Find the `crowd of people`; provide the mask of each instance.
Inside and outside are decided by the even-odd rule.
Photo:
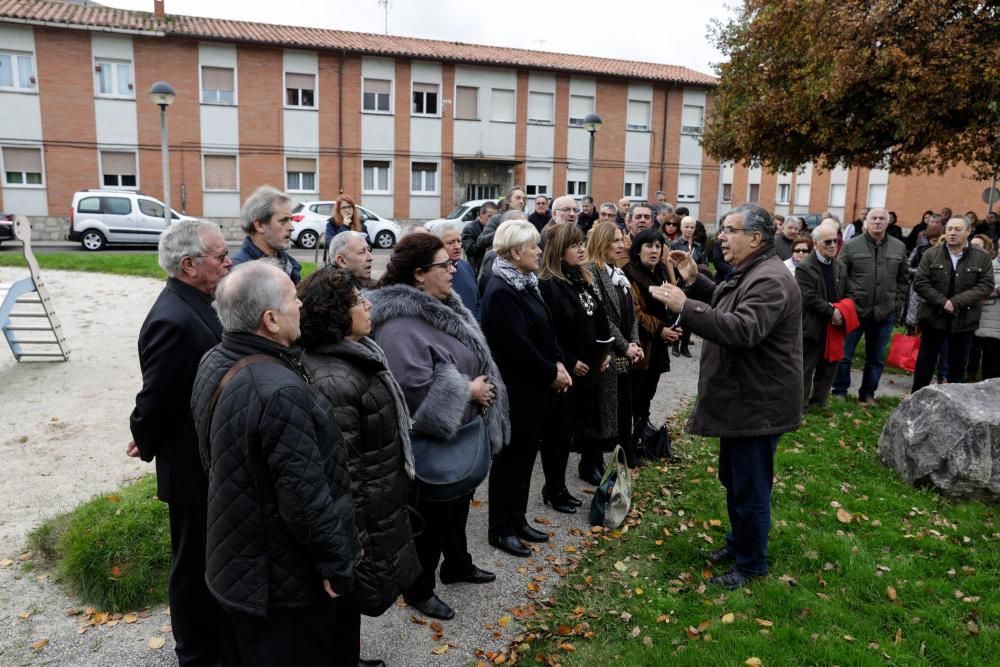
[[[170,278],[138,334],[143,387],[136,399],[128,455],[156,461],[159,497],[169,506],[172,559],[169,593],[179,664],[382,664],[359,656],[360,617],[381,615],[399,598],[426,616],[447,620],[456,613],[437,593],[439,584],[489,584],[496,576],[472,562],[467,524],[474,486],[487,481],[489,545],[513,557],[527,557],[550,536],[528,523],[532,473],[540,454],[544,478],[540,500],[559,512],[575,514],[583,503],[566,482],[571,451],[579,454],[576,475],[589,486],[602,482],[605,452],[621,444],[630,465],[641,464],[639,441],[651,423],[650,406],[673,355],[691,356],[692,333],[701,339],[698,393],[686,430],[720,439],[719,471],[731,522],[725,545],[704,557],[732,567],[709,582],[732,590],[766,574],[774,457],[780,435],[798,428],[805,407],[848,392],[853,351],[864,334],[868,352],[858,399],[874,401],[888,335],[907,302],[915,301],[923,341],[913,391],[928,380],[944,349],[951,381],[963,380],[972,341],[979,341],[984,378],[995,372],[1000,331],[996,216],[986,220],[983,233],[965,218],[929,219],[909,255],[883,208],[868,210],[852,235],[832,215],[808,232],[801,218],[774,216],[752,204],[722,215],[710,250],[705,226],[657,192],[657,202],[595,202],[589,197],[536,198],[528,215],[524,190],[515,187],[464,227],[448,221],[427,228],[415,227],[396,244],[383,277],[374,281],[370,246],[350,196],[339,197],[328,229],[326,264],[304,279],[289,252],[292,200],[275,188],[261,187],[244,202],[241,223],[247,237],[232,259],[217,227],[201,222],[174,223],[161,237],[158,259]],[[426,458],[445,445],[484,447],[491,466],[469,485],[447,496],[427,472]]]

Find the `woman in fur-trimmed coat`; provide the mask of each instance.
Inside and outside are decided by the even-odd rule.
[[[374,339],[384,349],[390,370],[402,388],[415,431],[446,439],[454,437],[462,425],[475,418],[486,407],[486,425],[494,455],[510,440],[506,390],[476,319],[452,291],[453,263],[439,238],[423,234],[408,236],[398,243],[379,288],[366,293],[373,305],[371,312]],[[408,603],[429,617],[451,619],[455,613],[434,594],[435,572],[442,554],[441,581],[446,584],[455,582],[484,583],[494,580],[494,575],[475,566],[468,552],[465,530],[472,494],[450,502],[424,502],[416,484],[410,488],[415,506],[424,519],[423,531],[415,540],[423,572],[403,597]]]

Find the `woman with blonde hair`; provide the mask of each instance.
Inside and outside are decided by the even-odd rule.
[[[542,460],[546,483],[543,489],[543,501],[560,512],[573,513],[581,502],[569,494],[564,479],[571,443],[582,453],[578,471],[582,480],[595,485],[600,482],[603,464],[601,449],[603,442],[617,436],[616,403],[602,405],[600,388],[606,376],[614,383],[613,373],[608,372],[609,357],[598,341],[609,339],[609,321],[592,275],[585,267],[585,250],[582,231],[574,224],[557,224],[548,229],[539,277],[539,287],[542,297],[552,314],[556,338],[566,367],[573,377],[573,385],[567,394],[558,399],[543,438]]]

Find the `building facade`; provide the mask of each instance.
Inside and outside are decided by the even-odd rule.
[[[41,0],[0,0],[0,172],[0,209],[33,216],[48,237],[65,231],[73,192],[90,187],[133,188],[154,196],[162,196],[159,109],[146,94],[154,81],[167,81],[177,95],[168,111],[172,204],[187,214],[223,221],[237,218],[242,199],[265,182],[285,189],[300,201],[331,199],[344,192],[378,213],[405,222],[444,216],[464,200],[500,196],[512,185],[522,185],[529,195],[592,194],[598,202],[626,197],[643,201],[659,190],[708,220],[715,218],[720,190],[718,163],[702,154],[699,139],[715,78],[681,67],[425,40],[130,11]],[[604,119],[595,136],[593,183],[588,183],[589,134],[581,125],[591,111]]]

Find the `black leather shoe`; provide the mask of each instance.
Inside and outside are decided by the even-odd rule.
[[[595,467],[588,466],[586,467],[578,467],[579,476],[581,480],[591,485],[596,486],[600,485],[602,476]]]
[[[543,503],[550,506],[555,510],[562,513],[573,514],[577,513],[577,506],[570,502],[569,497],[569,493],[565,489],[561,492],[553,494],[548,493],[547,488],[543,486],[542,493]]]
[[[753,580],[761,577],[746,574],[735,568],[734,568],[724,574],[710,578],[708,581],[709,584],[719,585],[731,590],[737,589],[747,585]]]
[[[685,357],[689,358],[693,357],[688,346],[682,346],[680,350],[680,354]]]
[[[533,528],[527,525],[515,527],[515,533],[518,538],[523,541],[538,543],[543,543],[549,541],[549,535],[546,533]]]
[[[728,546],[728,545],[719,549],[706,553],[705,558],[710,564],[718,564],[732,559],[733,555]]]
[[[680,353],[679,346],[673,346],[672,349],[672,355],[676,357],[680,356]]]
[[[376,659],[366,659],[360,658],[358,663],[358,667],[386,667],[384,661]]]
[[[563,495],[567,502],[575,507],[580,507],[583,505],[583,501],[577,497],[573,496],[566,489]]]
[[[404,601],[410,606],[416,609],[426,616],[442,620],[449,620],[453,618],[455,614],[451,608],[434,594],[425,600],[419,601],[410,599],[404,596]]]
[[[491,534],[487,537],[490,545],[516,557],[528,557],[532,554],[531,550],[524,546],[520,540],[515,535],[505,536],[499,536]]]
[[[442,571],[440,579],[442,583],[447,584],[460,583],[458,582],[477,584],[489,583],[495,580],[496,576],[494,573],[483,570],[475,566],[473,566],[471,571],[463,576],[456,577],[446,576]]]

